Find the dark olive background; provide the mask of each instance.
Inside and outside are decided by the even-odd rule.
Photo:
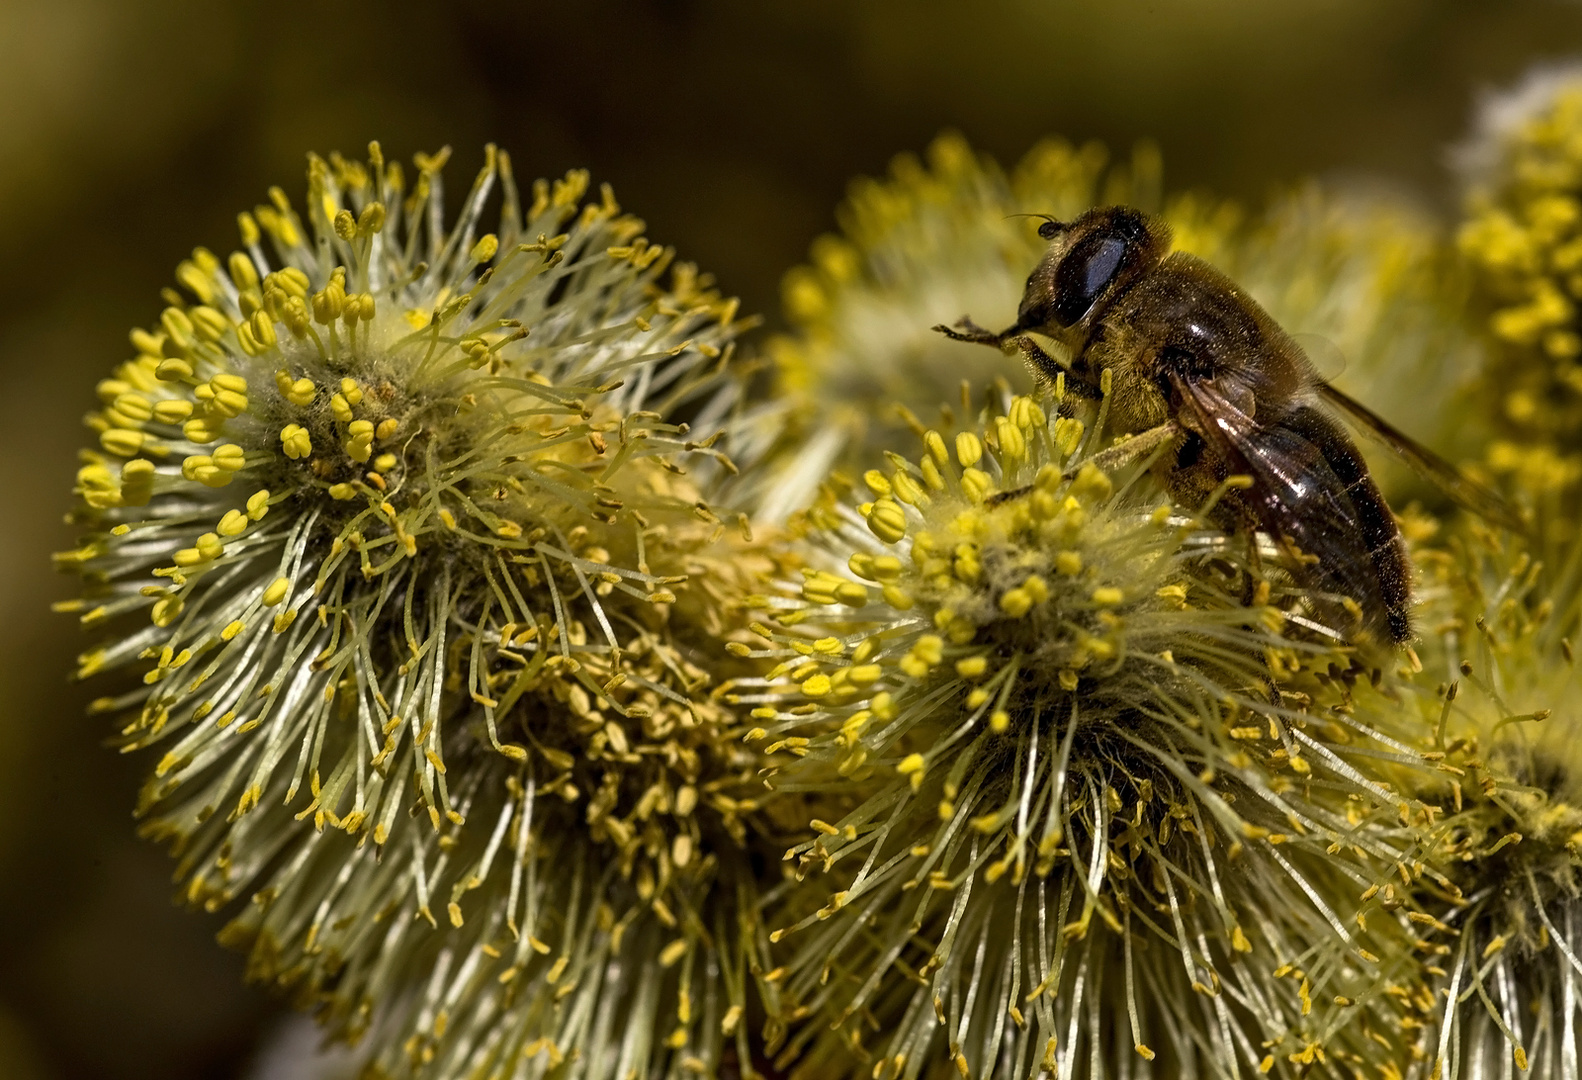
[[[0,0],[0,508],[0,649],[0,1077],[12,1080],[236,1078],[281,1006],[241,981],[242,961],[212,943],[218,920],[172,907],[167,856],[133,837],[129,808],[150,759],[123,759],[103,748],[107,725],[82,713],[92,691],[65,678],[81,640],[71,619],[46,611],[72,584],[49,574],[48,553],[72,542],[61,522],[93,383],[128,354],[127,328],[154,321],[173,265],[199,243],[225,253],[235,244],[234,216],[275,183],[299,194],[305,150],[358,152],[375,136],[392,156],[454,145],[453,190],[466,184],[487,140],[509,148],[524,179],[585,165],[649,222],[652,238],[674,244],[775,324],[779,276],[832,221],[846,182],[952,126],[1008,163],[1044,133],[1102,139],[1123,150],[1143,136],[1163,146],[1168,187],[1201,186],[1254,201],[1306,175],[1377,175],[1447,209],[1454,204],[1443,151],[1461,132],[1478,91],[1582,46],[1582,6],[1550,0],[1395,0],[1059,0],[804,0],[787,4],[718,0],[413,3]]]

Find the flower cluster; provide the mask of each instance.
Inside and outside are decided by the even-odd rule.
[[[1576,305],[1582,297],[1582,89],[1582,73],[1569,69],[1540,73],[1528,86],[1491,105],[1479,142],[1468,151],[1481,162],[1469,192],[1469,213],[1458,238],[1460,251],[1476,273],[1489,331],[1498,344],[1499,363],[1489,372],[1505,437],[1489,446],[1490,466],[1516,475],[1522,487],[1547,505],[1573,499],[1582,471],[1582,449],[1576,436],[1582,421],[1582,337]]]
[[[590,201],[583,172],[518,197],[506,156],[491,149],[454,225],[442,221],[441,156],[420,157],[413,183],[373,145],[368,164],[312,158],[304,216],[275,188],[269,204],[241,217],[242,249],[222,259],[200,249],[181,267],[157,329],[132,334],[136,355],[98,386],[102,407],[88,418],[100,441],[77,476],[88,540],[59,560],[83,576],[86,598],[63,605],[111,635],[81,658],[80,675],[135,666],[141,680],[95,707],[121,717],[123,750],[164,749],[140,804],[145,832],[177,847],[186,898],[215,909],[252,895],[222,936],[250,950],[252,975],[286,985],[348,1036],[379,1027],[382,1069],[448,1076],[519,1059],[547,1069],[571,1054],[596,1076],[719,1062],[724,1040],[744,1040],[750,966],[758,968],[749,862],[758,758],[734,736],[735,716],[717,700],[731,580],[770,558],[704,497],[730,463],[688,424],[724,424],[738,391],[729,373],[736,309],[618,209],[608,189]],[[482,232],[482,210],[494,186],[504,188],[497,231]]]
[[[785,989],[794,1003],[829,1015],[877,1076],[927,1076],[932,1061],[952,1060],[963,1076],[987,1076],[1003,1062],[1017,1075],[1070,1074],[1080,1063],[1125,1075],[1135,1054],[1176,1076],[1225,1067],[1305,1066],[1325,1057],[1364,1060],[1352,1026],[1370,1011],[1388,924],[1369,937],[1362,905],[1336,912],[1350,880],[1382,881],[1414,848],[1394,819],[1412,812],[1383,785],[1364,783],[1357,760],[1383,754],[1407,768],[1424,765],[1392,734],[1350,720],[1352,693],[1374,693],[1356,657],[1320,639],[1284,632],[1304,598],[1253,579],[1237,551],[1180,509],[1163,502],[1138,467],[1113,477],[1092,463],[1103,417],[1047,416],[1031,398],[1015,397],[952,440],[929,430],[919,460],[890,455],[892,471],[864,476],[875,498],[857,505],[829,490],[807,523],[826,558],[754,628],[767,647],[737,653],[780,663],[761,680],[735,684],[760,724],[747,738],[767,742],[778,789],[846,792],[787,855],[811,881],[770,940],[787,943]],[[1356,827],[1374,817],[1386,822],[1364,839]]]
[[[1422,935],[1412,944],[1419,963],[1393,995],[1408,1026],[1421,1031],[1417,1053],[1442,1076],[1495,1074],[1510,1065],[1538,1076],[1567,1076],[1577,1055],[1579,957],[1582,953],[1582,791],[1577,786],[1576,742],[1582,729],[1578,678],[1570,639],[1579,631],[1577,599],[1582,560],[1575,557],[1552,578],[1542,565],[1483,534],[1423,562],[1434,587],[1433,629],[1421,643],[1425,672],[1417,686],[1403,686],[1405,706],[1418,712],[1441,772],[1402,775],[1402,790],[1443,810],[1422,837],[1431,869],[1410,899]]]

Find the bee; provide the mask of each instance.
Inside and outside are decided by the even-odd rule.
[[[1171,251],[1169,226],[1130,207],[1093,208],[1069,223],[1047,218],[1037,232],[1052,245],[1028,278],[1015,325],[996,334],[963,317],[954,327],[935,327],[953,339],[1020,351],[1041,379],[1063,380],[1068,391],[1097,400],[1104,372],[1110,375],[1108,423],[1131,439],[1104,453],[1131,456],[1161,450],[1166,487],[1179,504],[1198,505],[1220,490],[1209,519],[1226,531],[1269,536],[1298,584],[1336,601],[1318,600],[1326,621],[1339,630],[1349,609],[1364,636],[1400,646],[1412,638],[1410,563],[1396,520],[1335,412],[1382,442],[1457,501],[1497,524],[1520,530],[1521,520],[1503,500],[1318,376],[1302,350],[1265,310],[1225,275],[1194,255]],[[1070,358],[1063,364],[1034,341],[1032,332],[1056,341]],[[1248,487],[1225,484],[1232,475],[1251,479]]]

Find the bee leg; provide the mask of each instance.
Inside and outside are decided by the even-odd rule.
[[[1259,602],[1259,586],[1265,584],[1255,528],[1247,528],[1244,533],[1247,544],[1248,563],[1244,575],[1244,586],[1241,600],[1242,606],[1250,608]]]
[[[1000,349],[1004,334],[991,331],[975,323],[970,316],[964,316],[952,326],[937,325],[932,328],[953,340],[991,346]]]
[[[1034,485],[1025,485],[1015,489],[995,493],[987,497],[984,502],[985,507],[994,507],[1015,499],[1023,497],[1031,493]]]
[[[1017,327],[996,333],[981,326],[968,316],[964,316],[952,326],[936,325],[932,329],[953,340],[990,346],[1005,352],[1018,351],[1038,377],[1052,384],[1060,375],[1066,375],[1067,392],[1086,399],[1097,400],[1101,397],[1099,390],[1080,379],[1073,377],[1068,367],[1059,362],[1030,337],[1024,334],[1013,334]]]
[[[1068,468],[1063,475],[1063,479],[1073,479],[1084,466],[1091,464],[1107,472],[1154,451],[1183,433],[1183,429],[1174,421],[1167,422],[1137,434]]]
[[[1068,393],[1091,400],[1099,400],[1102,396],[1099,390],[1073,374],[1070,369],[1052,356],[1027,334],[1001,338],[1001,348],[1014,347],[1037,376],[1051,385],[1061,376],[1065,376],[1065,386]]]
[[[1083,468],[1091,464],[1106,472],[1150,453],[1183,431],[1173,420],[1166,422],[1096,454],[1069,468],[1062,475],[1062,480],[1069,481],[1075,479]],[[985,505],[991,507],[1030,494],[1034,485],[1025,485],[1018,488],[996,493],[986,498]]]

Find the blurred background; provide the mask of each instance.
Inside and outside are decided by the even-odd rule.
[[[651,238],[676,246],[776,327],[780,276],[827,229],[850,177],[884,172],[890,158],[951,126],[1008,165],[1043,134],[1102,139],[1121,152],[1146,136],[1163,148],[1167,190],[1202,187],[1255,203],[1305,177],[1367,177],[1414,193],[1426,206],[1449,210],[1456,196],[1444,163],[1482,89],[1509,83],[1531,65],[1582,51],[1582,4],[1557,0],[1396,0],[1176,0],[886,0],[743,4],[727,0],[387,3],[277,0],[0,0],[0,490],[0,656],[0,1079],[215,1080],[261,1075],[260,1047],[293,1039],[277,1001],[242,982],[242,961],[212,943],[221,920],[173,906],[167,855],[133,837],[133,793],[152,760],[119,758],[101,745],[108,729],[83,711],[94,691],[65,677],[83,643],[72,619],[47,610],[72,587],[49,573],[48,554],[73,542],[62,520],[94,383],[129,354],[127,329],[154,321],[174,265],[200,243],[223,253],[235,246],[235,216],[277,182],[299,199],[306,150],[356,154],[378,137],[391,157],[453,145],[453,198],[492,139],[510,151],[523,180],[585,165],[649,222]]]

